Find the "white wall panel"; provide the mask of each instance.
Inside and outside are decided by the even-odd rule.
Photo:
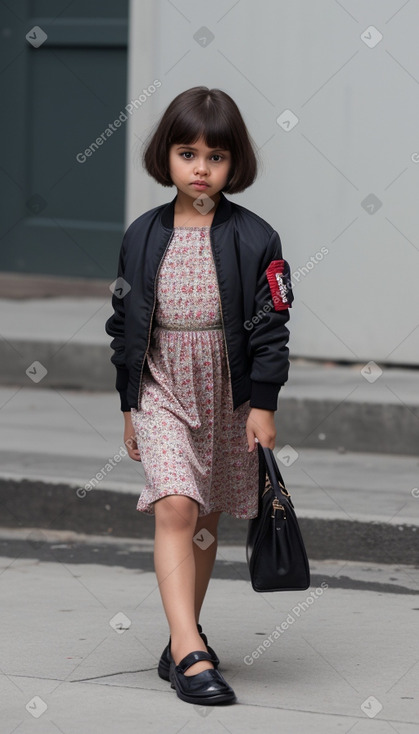
[[[130,55],[129,84],[132,98],[157,78],[162,85],[129,119],[127,223],[152,206],[171,200],[176,191],[156,185],[141,168],[136,154],[151,125],[177,93],[196,85],[222,88],[237,101],[264,161],[257,183],[242,194],[230,197],[265,217],[278,231],[294,275],[295,302],[291,311],[292,339],[290,343],[292,356],[396,364],[419,364],[419,298],[416,283],[419,273],[418,203],[419,151],[418,123],[419,113],[419,2],[398,0],[353,1],[315,0],[254,0],[199,2],[195,0],[131,0]],[[289,109],[299,121],[288,133],[276,120]],[[203,46],[193,36],[204,27],[215,37]],[[370,195],[379,204],[374,213],[367,212]],[[329,251],[319,262],[310,261],[324,247]],[[362,40],[361,35],[372,25],[375,29]]]

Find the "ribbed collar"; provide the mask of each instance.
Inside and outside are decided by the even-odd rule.
[[[232,214],[232,204],[221,191],[220,196],[211,226],[211,229],[224,222],[230,218]],[[172,201],[162,210],[161,221],[163,227],[172,230],[174,221],[174,211],[177,194]]]

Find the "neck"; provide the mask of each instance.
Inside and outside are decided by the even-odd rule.
[[[174,213],[179,216],[186,217],[195,217],[199,213],[199,209],[194,204],[198,197],[194,198],[189,196],[178,189],[175,204]],[[215,206],[208,211],[208,216],[213,216],[214,214],[220,198],[219,192],[211,197]]]
[[[233,204],[225,196],[221,191],[219,194],[219,203],[210,211],[215,211],[213,221],[206,221],[205,224],[209,224],[213,227],[228,221],[231,217],[233,213]],[[175,226],[174,221],[174,214],[177,197],[175,197],[162,209],[161,222],[162,226],[168,230],[171,230]],[[201,218],[199,224],[203,224],[202,219]],[[185,222],[181,222],[180,225],[185,224]]]

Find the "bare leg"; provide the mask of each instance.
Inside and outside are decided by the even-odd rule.
[[[193,539],[198,516],[199,506],[196,501],[183,495],[170,495],[155,502],[155,529],[154,562],[156,574],[163,604],[170,629],[171,641],[171,652],[176,665],[188,653],[198,650],[208,651],[197,629],[195,614],[195,581],[196,571]],[[200,661],[192,665],[184,675],[194,675],[206,669],[213,669],[213,664],[208,661]]]
[[[199,544],[199,534],[197,539],[198,541],[193,543],[193,548],[195,559],[196,576],[195,581],[195,614],[197,623],[213,569],[217,551],[217,544],[218,538],[217,533],[218,521],[222,512],[215,512],[204,516],[198,517],[194,533],[194,537],[201,530],[205,529],[215,538],[205,550]],[[211,540],[207,534],[202,540]]]

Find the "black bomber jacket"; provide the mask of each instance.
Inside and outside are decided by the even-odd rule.
[[[279,389],[288,380],[289,363],[288,336],[289,309],[293,300],[289,263],[282,258],[282,249],[279,235],[266,221],[246,208],[230,201],[221,193],[210,229],[211,247],[218,280],[221,316],[225,340],[228,372],[232,391],[234,410],[248,399],[251,407],[276,411]],[[105,332],[113,338],[110,346],[114,351],[110,360],[117,368],[116,387],[120,395],[121,410],[125,412],[133,408],[140,409],[142,378],[153,325],[153,319],[156,302],[156,284],[159,268],[173,233],[175,197],[170,203],[153,208],[140,216],[126,230],[120,249],[117,278],[112,287],[112,306],[115,312],[105,323]]]

